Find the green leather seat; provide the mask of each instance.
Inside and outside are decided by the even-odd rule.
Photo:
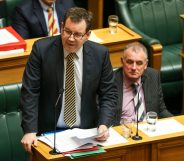
[[[179,1],[173,0],[115,0],[116,12],[120,19],[120,23],[122,23],[136,32],[142,36],[142,43],[148,48],[149,54],[149,60],[152,61],[153,56],[151,52],[151,45],[156,44],[160,44],[163,46],[161,68],[161,79],[163,88],[164,96],[165,101],[168,108],[173,114],[180,114],[182,106],[182,91],[183,87],[182,70],[181,57],[178,55],[181,53],[182,43],[182,32],[183,24],[181,18],[178,16],[184,12],[184,1],[178,0]]]
[[[11,21],[12,17],[12,16],[14,13],[15,7],[23,0],[5,0],[6,6],[6,16],[7,22],[6,23],[7,25],[11,25],[12,19]]]
[[[21,115],[19,107],[19,103],[20,93],[21,84],[14,84],[10,85],[0,86],[0,139],[1,137],[0,146],[0,160],[3,161],[24,161],[28,160],[28,156],[25,152],[20,142],[23,135],[23,132],[21,126]]]

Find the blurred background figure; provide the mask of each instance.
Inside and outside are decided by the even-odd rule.
[[[61,22],[63,21],[64,14],[66,10],[74,6],[75,6],[75,4],[73,0],[25,0],[27,1],[23,1],[15,8],[15,13],[12,18],[12,25],[13,27],[24,39],[41,37],[48,36],[52,36],[52,35],[60,33]],[[54,33],[54,29],[50,29],[52,31],[49,31],[49,24],[50,26],[55,26],[55,28],[58,31]],[[50,24],[49,23],[49,18],[52,19]],[[54,17],[49,17],[49,13],[52,16]]]

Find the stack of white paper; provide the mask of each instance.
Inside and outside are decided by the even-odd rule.
[[[127,140],[123,138],[120,134],[115,131],[114,129],[110,128],[109,131],[110,136],[107,141],[101,142],[96,141],[95,138],[96,137],[98,136],[96,128],[90,129],[82,129],[74,128],[76,129],[72,129],[66,130],[62,132],[57,132],[56,135],[56,149],[60,152],[64,152],[80,149],[80,147],[85,148],[84,144],[85,146],[86,144],[88,149],[89,147],[89,143],[91,146],[96,145],[108,146],[127,142]],[[42,136],[38,138],[39,140],[44,142],[50,146],[53,147],[54,138],[54,134],[52,132],[51,134],[47,134]]]
[[[167,119],[165,120],[161,120],[157,121],[156,126],[156,131],[152,132],[148,131],[147,129],[147,125],[146,123],[142,124],[139,124],[139,129],[143,132],[150,137],[158,136],[168,134],[179,132],[180,132],[184,131],[184,125],[183,125],[174,119]]]

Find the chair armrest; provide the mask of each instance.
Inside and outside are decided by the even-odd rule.
[[[162,50],[163,48],[161,44],[153,44],[151,45],[151,49],[150,54],[151,52],[150,57],[150,66],[158,70],[162,69],[161,68],[162,56]]]

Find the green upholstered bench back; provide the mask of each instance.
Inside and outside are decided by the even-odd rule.
[[[0,2],[0,28],[3,27],[11,25],[12,21],[12,17],[14,13],[15,9],[15,7],[23,0],[3,0],[1,1]]]
[[[127,3],[129,11],[135,24],[140,30],[148,35],[157,39],[161,42],[162,45],[167,45],[181,42],[182,36],[181,38],[182,26],[182,21],[179,15],[184,13],[184,1],[178,0],[179,1],[173,0],[123,0]]]
[[[11,25],[12,19],[13,13],[14,15],[15,7],[23,0],[5,0],[6,6],[6,11],[7,25]]]
[[[0,144],[0,160],[5,161],[26,161],[28,157],[23,148],[20,142],[23,135],[23,132],[21,126],[21,113],[19,108],[19,104],[20,92],[21,84],[11,84],[13,85],[8,85],[0,86],[0,139],[1,137]]]

